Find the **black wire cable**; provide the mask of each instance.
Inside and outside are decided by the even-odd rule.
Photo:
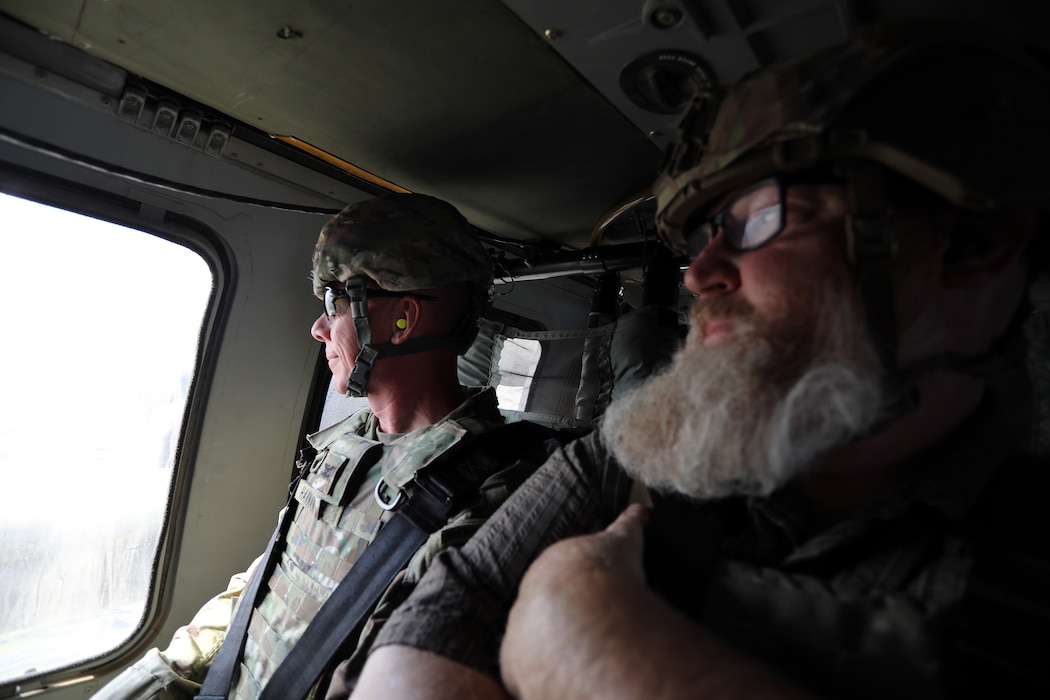
[[[277,202],[270,200],[245,196],[198,187],[146,174],[69,151],[11,131],[0,126],[0,141],[18,147],[98,172],[132,182],[179,193],[291,212],[332,215],[338,212],[338,208],[315,207]]]
[[[262,207],[277,210],[311,214],[334,215],[342,208],[315,207],[278,202],[199,187],[154,176],[76,153],[0,127],[0,142],[11,145],[127,181],[178,193]],[[504,238],[475,227],[475,231],[480,239],[494,246],[514,249],[523,255],[536,249],[535,243],[526,243]]]

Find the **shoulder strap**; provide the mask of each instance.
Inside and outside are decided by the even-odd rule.
[[[550,439],[569,438],[552,429],[529,423],[515,423],[492,430],[455,451],[457,468],[443,470],[439,476],[431,468],[417,475],[411,495],[383,527],[318,612],[298,641],[264,687],[259,700],[296,700],[304,697],[335,661],[350,652],[360,633],[361,627],[387,587],[431,534],[442,527],[465,499],[501,465],[531,445]]]

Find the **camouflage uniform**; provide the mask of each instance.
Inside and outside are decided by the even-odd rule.
[[[473,392],[455,411],[433,424],[404,435],[386,436],[378,433],[378,418],[366,409],[308,438],[318,453],[299,482],[292,503],[292,520],[282,549],[275,553],[276,566],[260,592],[229,698],[255,699],[324,603],[394,512],[380,507],[375,494],[379,480],[389,492],[407,487],[419,470],[455,468],[456,458],[443,459],[451,450],[503,424],[493,388]],[[323,298],[325,285],[364,275],[388,291],[406,291],[466,283],[477,291],[476,302],[487,296],[493,278],[488,258],[464,219],[450,205],[425,195],[396,195],[349,206],[323,228],[314,252],[313,285],[316,295]],[[166,651],[153,650],[100,691],[96,698],[193,698],[216,656],[249,578],[260,563],[258,559],[247,572],[232,577],[228,589],[203,606],[188,625],[178,629]],[[541,444],[520,453],[484,481],[474,496],[414,554],[407,567],[396,576],[365,623],[355,652],[339,669],[340,684],[351,683],[383,622],[413,588],[439,549],[464,542],[547,455]],[[479,305],[466,311],[465,320],[474,325]]]
[[[393,512],[380,509],[373,495],[380,476],[393,485],[410,480],[417,470],[426,468],[467,437],[480,435],[504,423],[496,407],[494,389],[474,394],[446,419],[385,444],[378,439],[376,417],[366,409],[308,438],[319,453],[297,489],[294,518],[286,546],[253,615],[240,669],[231,698],[256,698],[261,689],[259,681],[269,676],[302,634],[309,621]],[[95,696],[101,698],[192,698],[214,658],[253,568],[232,578],[228,589],[204,605],[189,624],[177,630],[169,647],[161,653],[155,649]],[[477,497],[428,540],[384,594],[363,631],[352,664],[357,667],[387,616],[410,592],[438,550],[465,541],[546,453],[540,450],[486,480]]]
[[[375,417],[366,410],[310,438],[320,453],[296,491],[296,513],[281,557],[249,626],[249,636],[242,659],[241,672],[231,697],[256,698],[265,680],[290,651],[320,607],[378,533],[380,526],[394,514],[381,508],[373,494],[381,475],[387,485],[400,486],[410,481],[417,471],[428,467],[467,436],[479,435],[503,423],[491,389],[471,398],[447,418],[385,445],[377,438]],[[385,594],[363,635],[363,653],[387,611],[415,585],[431,558],[443,546],[461,541],[491,513],[506,494],[507,473],[487,483],[472,504],[431,537]]]

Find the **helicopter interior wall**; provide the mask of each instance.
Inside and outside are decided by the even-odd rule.
[[[310,398],[319,347],[308,331],[319,307],[308,286],[309,257],[325,215],[254,207],[215,198],[187,195],[118,177],[7,139],[0,141],[0,190],[76,209],[92,201],[90,215],[178,238],[194,232],[171,223],[178,219],[196,221],[196,229],[209,231],[219,275],[217,307],[222,311],[208,322],[217,352],[205,359],[213,379],[190,417],[189,432],[196,449],[183,452],[183,477],[192,463],[192,484],[181,503],[170,554],[177,563],[158,602],[163,614],[141,636],[142,645],[170,636],[177,622],[189,619],[199,604],[224,587],[230,574],[247,566],[263,547],[278,511]],[[47,90],[41,90],[30,68],[2,55],[0,102],[20,105],[18,110],[0,110],[0,129],[138,170],[176,180],[187,178],[228,191],[248,191],[280,201],[301,201],[338,206],[332,199],[308,196],[281,180],[295,180],[295,173],[254,172],[142,130],[90,105],[99,98],[52,75]],[[60,308],[41,315],[41,342],[64,342],[62,316],[76,313],[75,294],[78,276],[91,274],[40,241],[46,272],[40,288],[25,293],[60,296]],[[78,361],[73,347],[68,369],[38,379],[42,389],[58,393],[77,390]],[[164,283],[128,260],[127,294],[141,295]],[[136,336],[135,318],[126,318],[128,353],[147,353],[165,338]],[[368,196],[337,181],[328,185],[350,200]],[[77,686],[70,697],[84,697],[84,686]],[[57,414],[40,420],[68,418]],[[106,206],[109,199],[124,206]]]
[[[150,603],[160,614],[120,656],[123,663],[165,639],[236,572],[245,568],[263,547],[274,522],[312,402],[320,400],[316,379],[320,347],[308,331],[320,308],[308,284],[309,258],[318,232],[328,214],[275,209],[153,185],[150,178],[192,183],[198,188],[301,204],[306,208],[331,209],[372,195],[341,180],[330,179],[234,137],[222,159],[119,119],[101,94],[0,52],[0,102],[20,108],[0,110],[0,191],[58,205],[176,239],[197,238],[198,246],[211,247],[218,283],[214,308],[220,310],[205,323],[213,352],[203,358],[211,381],[199,386],[178,473],[188,486],[175,505],[174,524],[164,554],[172,563],[158,598]],[[586,320],[591,290],[575,280],[562,280],[498,285],[495,306],[551,328],[583,326]],[[59,258],[55,277],[42,279],[50,293],[63,286],[75,289],[77,276],[91,273]],[[165,283],[128,261],[127,294],[148,294],[151,286]],[[134,318],[127,318],[128,352],[146,353],[164,338],[136,337]],[[111,663],[98,678],[86,684],[51,690],[49,698],[77,697],[106,681]],[[42,386],[55,391],[76,391],[76,377],[56,373],[39,379]],[[75,313],[75,306],[46,318],[44,342],[62,339],[62,313]],[[230,150],[253,158],[230,159]],[[126,173],[139,173],[150,177],[130,180]]]

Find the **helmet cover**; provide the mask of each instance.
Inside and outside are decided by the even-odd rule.
[[[437,288],[457,283],[468,283],[487,291],[492,286],[493,274],[490,258],[467,221],[451,204],[427,195],[398,193],[385,195],[348,206],[329,220],[320,233],[313,255],[312,283],[315,295],[323,299],[325,285],[332,282],[344,282],[352,276],[367,276],[383,289],[398,292]]]
[[[697,95],[680,123],[680,137],[653,189],[658,201],[657,222],[660,236],[673,251],[684,252],[683,228],[707,206],[727,192],[772,175],[849,162],[874,161],[939,194],[957,206],[980,211],[1019,202],[1045,203],[1050,189],[1050,140],[1045,136],[1050,117],[1050,72],[1029,51],[968,26],[934,22],[916,22],[869,27],[842,44],[762,69],[720,95]]]

